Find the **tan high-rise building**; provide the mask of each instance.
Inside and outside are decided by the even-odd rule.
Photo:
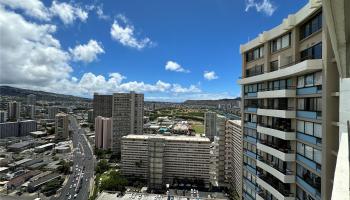
[[[51,106],[49,107],[48,108],[48,118],[50,119],[54,119],[56,115],[59,111],[59,107],[55,106]]]
[[[9,102],[8,105],[8,110],[7,108],[8,115],[8,119],[12,121],[19,120],[20,120],[21,108],[21,104],[20,102],[12,101],[14,102]]]
[[[217,136],[216,124],[216,120],[217,114],[214,112],[206,112],[204,115],[204,130],[205,136],[209,138],[212,142],[213,141],[215,136]]]
[[[27,105],[34,105],[35,107],[36,101],[36,95],[32,94],[28,94],[30,95],[27,95]]]
[[[120,155],[120,141],[123,136],[131,134],[143,134],[143,114],[144,94],[138,94],[134,92],[128,93],[113,93],[112,117],[113,123],[112,146],[112,152],[116,155]]]
[[[69,127],[68,129],[69,123],[69,119],[67,114],[63,113],[58,113],[55,117],[55,132],[57,139],[67,139],[69,136]]]
[[[242,55],[242,78],[238,81],[242,86],[242,105],[243,157],[243,199],[269,199],[290,200],[298,199],[327,200],[331,199],[333,184],[338,184],[338,189],[343,184],[347,194],[339,195],[337,199],[349,199],[349,160],[345,161],[344,165],[336,163],[338,168],[342,169],[345,182],[341,180],[341,173],[337,182],[333,180],[336,160],[346,159],[341,155],[348,155],[348,149],[338,153],[338,144],[342,143],[346,149],[348,142],[344,142],[347,138],[340,140],[340,135],[348,135],[347,122],[350,118],[349,97],[345,102],[346,96],[350,97],[349,64],[349,42],[345,38],[349,36],[349,17],[345,15],[345,7],[349,8],[349,2],[341,0],[326,1],[326,7],[322,8],[322,1],[310,0],[308,4],[295,13],[290,15],[278,26],[262,33],[256,38],[240,47]]]
[[[112,129],[112,119],[110,118],[106,118],[99,116],[98,115],[95,119],[95,147],[99,149],[102,149],[106,150],[111,148]]]
[[[121,157],[121,171],[124,176],[131,178],[139,178],[148,181],[148,187],[154,189],[164,189],[166,184],[179,184],[191,181],[191,179],[196,186],[209,186],[210,147],[210,140],[205,137],[181,136],[147,135],[127,135],[122,138]]]

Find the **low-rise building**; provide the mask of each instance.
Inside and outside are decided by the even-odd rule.
[[[53,143],[46,143],[48,144],[41,145],[34,148],[34,152],[39,153],[41,153],[54,148],[55,144]]]
[[[53,180],[58,179],[62,176],[61,175],[57,173],[53,173],[46,175],[34,181],[29,183],[28,186],[28,192],[34,192],[42,186],[49,182]]]
[[[7,147],[8,151],[13,152],[19,152],[27,149],[32,148],[34,147],[36,143],[33,141],[22,141],[24,142],[15,143],[11,145],[10,145]]]

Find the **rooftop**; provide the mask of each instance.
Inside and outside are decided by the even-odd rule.
[[[7,148],[22,148],[33,144],[35,142],[31,141],[25,141],[17,143],[7,146],[9,147]]]
[[[166,135],[154,134],[136,135],[135,135],[131,134],[131,135],[124,136],[123,139],[137,139],[142,140],[153,139],[163,139],[173,141],[187,141],[204,142],[210,142],[209,138],[196,136],[175,135],[168,136]]]

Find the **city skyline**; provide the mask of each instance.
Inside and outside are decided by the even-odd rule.
[[[155,1],[135,5],[132,1],[115,4],[103,1],[66,2],[30,0],[26,6],[14,1],[0,1],[0,14],[4,20],[2,27],[4,39],[0,42],[4,50],[0,53],[3,58],[1,84],[86,97],[91,98],[94,92],[107,93],[135,91],[145,93],[145,100],[170,101],[180,102],[189,99],[207,99],[234,98],[240,96],[240,88],[235,82],[241,74],[241,60],[238,46],[255,37],[261,32],[278,24],[290,13],[294,12],[302,7],[307,1],[292,2],[272,1],[259,1],[215,2],[204,1],[200,6],[189,2],[168,3]],[[238,30],[245,22],[251,23],[246,33]],[[16,55],[10,55],[11,46],[15,44]],[[24,28],[16,29],[16,24],[22,24]],[[11,19],[14,23],[14,29],[8,23]],[[28,49],[35,49],[28,54]],[[190,56],[195,52],[195,56]],[[246,19],[243,23],[242,18]]]

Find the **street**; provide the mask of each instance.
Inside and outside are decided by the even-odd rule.
[[[70,124],[73,131],[72,139],[73,143],[73,160],[72,173],[69,177],[68,181],[65,186],[61,190],[59,196],[52,199],[63,200],[75,199],[80,200],[87,200],[88,198],[90,188],[90,181],[92,181],[93,175],[94,173],[95,159],[93,155],[93,150],[89,148],[88,141],[84,137],[84,130],[79,127],[75,118],[71,116],[70,119]]]

